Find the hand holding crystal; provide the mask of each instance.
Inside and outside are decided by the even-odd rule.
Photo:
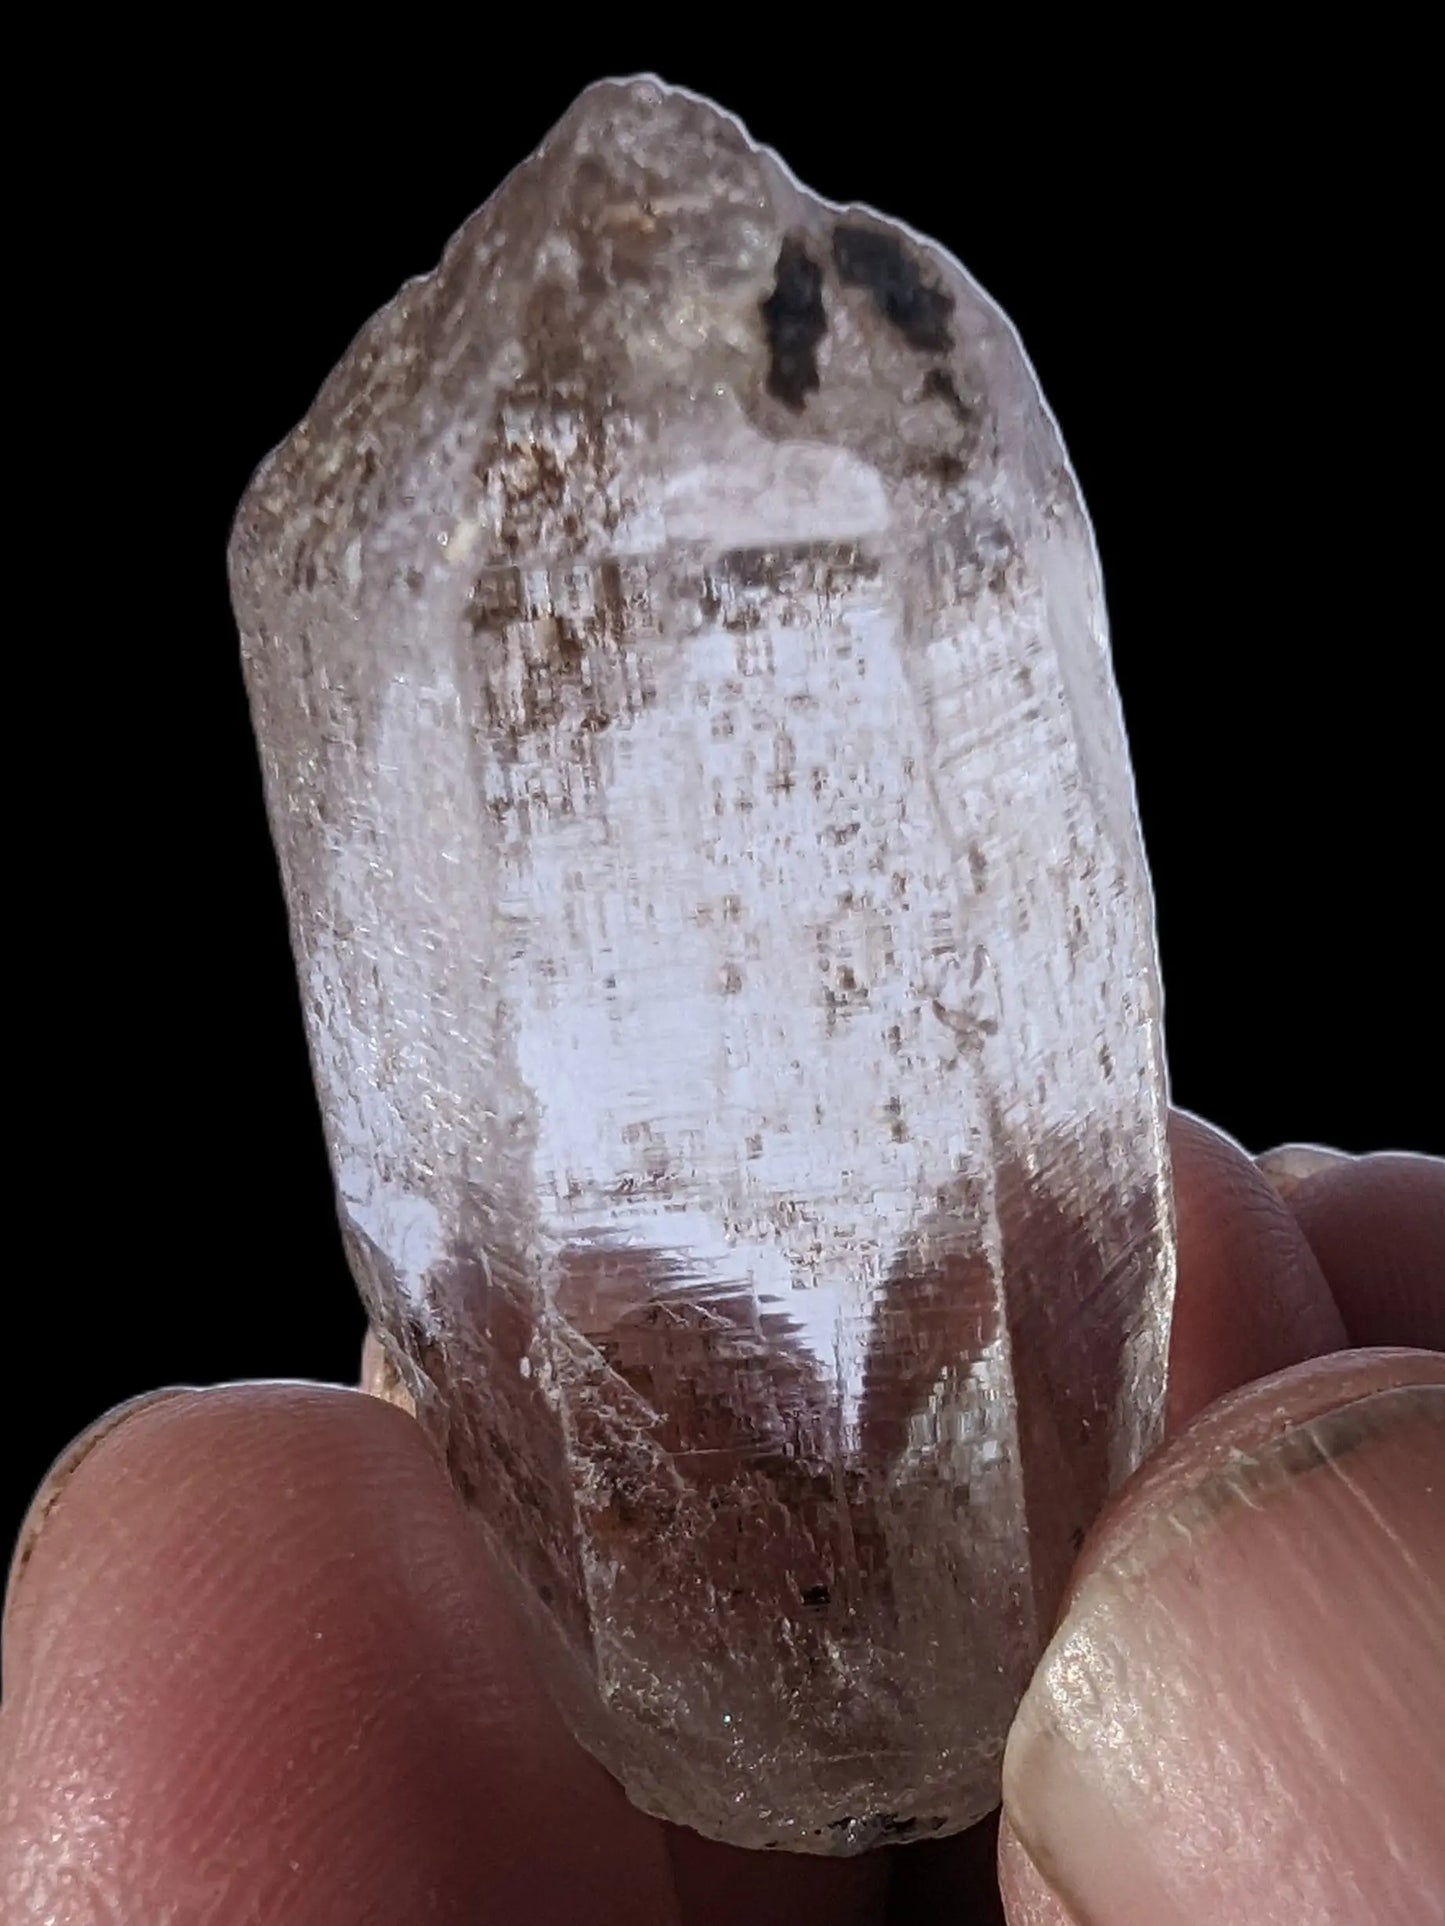
[[[990,1830],[838,1861],[720,1847],[636,1812],[561,1726],[478,1539],[418,1427],[375,1399],[323,1386],[258,1385],[161,1393],[112,1415],[71,1448],[34,1504],[12,1576],[5,1626],[6,1701],[0,1720],[0,1883],[19,1920],[292,1926],[467,1926],[496,1919],[545,1926],[855,1926],[999,1917]],[[1445,1167],[1425,1158],[1276,1157],[1272,1184],[1224,1137],[1180,1117],[1172,1130],[1180,1240],[1168,1445],[1113,1504],[1086,1542],[1059,1628],[1024,1700],[1006,1755],[1002,1886],[1010,1926],[1340,1923],[1419,1926],[1445,1886],[1439,1823],[1445,1683],[1445,1355]]]
[[[343,1238],[371,1322],[365,1396],[297,1385],[158,1394],[87,1435],[38,1498],[8,1608],[1,1872],[33,1918],[285,1922],[910,1920],[999,1899],[980,1820],[1005,1796],[1004,1883],[1014,1919],[1101,1921],[1410,1919],[1445,1884],[1424,1810],[1441,1783],[1440,1442],[1441,1169],[1419,1159],[1248,1158],[1199,1124],[1169,1121],[1151,901],[1109,651],[1097,550],[1065,450],[1015,331],[957,260],[871,209],[819,200],[717,107],[648,78],[590,88],[539,149],[370,324],[245,493],[230,547],[232,589]],[[1360,1787],[1384,1823],[1371,1864]]]

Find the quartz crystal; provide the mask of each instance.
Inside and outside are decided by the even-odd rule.
[[[231,549],[234,598],[345,1241],[394,1390],[414,1407],[515,1586],[551,1687],[578,1736],[647,1810],[732,1842],[837,1854],[963,1828],[996,1803],[1001,1746],[1084,1525],[1157,1436],[1172,1278],[1159,1004],[1151,913],[1092,536],[1058,433],[1010,323],[946,252],[869,210],[816,199],[722,110],[644,78],[592,87],[419,279],[371,321],[243,500]]]

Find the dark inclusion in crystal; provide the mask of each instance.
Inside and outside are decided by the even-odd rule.
[[[877,229],[859,224],[841,223],[833,228],[833,258],[843,285],[867,290],[881,316],[915,349],[931,353],[946,353],[952,346],[951,320],[955,305],[953,297],[925,276],[900,240]]]
[[[815,352],[828,327],[822,296],[822,271],[798,238],[790,236],[783,243],[777,259],[775,284],[771,293],[759,304],[770,354],[770,365],[766,382],[768,392],[794,410],[802,410],[807,396],[820,386]]]

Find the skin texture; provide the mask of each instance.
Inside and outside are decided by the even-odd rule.
[[[1005,1759],[1004,1788],[1012,1835],[1005,1861],[1027,1854],[1034,1866],[1018,1869],[1017,1917],[1164,1926],[1216,1919],[1415,1922],[1445,1894],[1439,1826],[1445,1718],[1445,1356],[1394,1349],[1351,1353],[1250,1386],[1214,1409],[1144,1474],[1081,1559],[1064,1619],[1019,1712]],[[1037,1874],[1064,1904],[1045,1906]]]
[[[1326,1272],[1351,1342],[1363,1345],[1393,1343],[1445,1350],[1445,1292],[1440,1283],[1445,1264],[1445,1191],[1439,1160],[1398,1152],[1349,1161],[1343,1168],[1313,1173],[1292,1195],[1289,1205]]]
[[[532,1675],[520,1629],[427,1444],[403,1412],[359,1393],[319,1386],[255,1385],[166,1393],[127,1409],[73,1447],[36,1501],[17,1556],[4,1622],[5,1701],[0,1717],[0,1917],[84,1924],[144,1920],[163,1926],[482,1926],[668,1926],[1000,1921],[1033,1926],[1324,1921],[1416,1921],[1445,1883],[1445,1845],[1427,1819],[1444,1795],[1445,1358],[1417,1349],[1339,1355],[1347,1344],[1419,1345],[1445,1301],[1445,1167],[1428,1159],[1322,1160],[1285,1197],[1236,1146],[1191,1118],[1177,1119],[1174,1138],[1181,1246],[1168,1447],[1117,1497],[1084,1546],[1062,1621],[1010,1740],[1000,1869],[991,1826],[950,1841],[843,1862],[743,1854],[644,1818],[570,1741]]]

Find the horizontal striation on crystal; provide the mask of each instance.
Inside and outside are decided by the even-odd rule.
[[[951,257],[902,227],[810,196],[724,112],[645,79],[593,87],[418,280],[370,323],[242,503],[231,550],[234,598],[343,1226],[391,1395],[414,1406],[517,1585],[549,1679],[576,1732],[646,1809],[736,1843],[839,1853],[963,1828],[996,1803],[1001,1745],[1083,1527],[1157,1435],[1173,1270],[1152,917],[1092,537],[1058,434],[1010,325]]]

